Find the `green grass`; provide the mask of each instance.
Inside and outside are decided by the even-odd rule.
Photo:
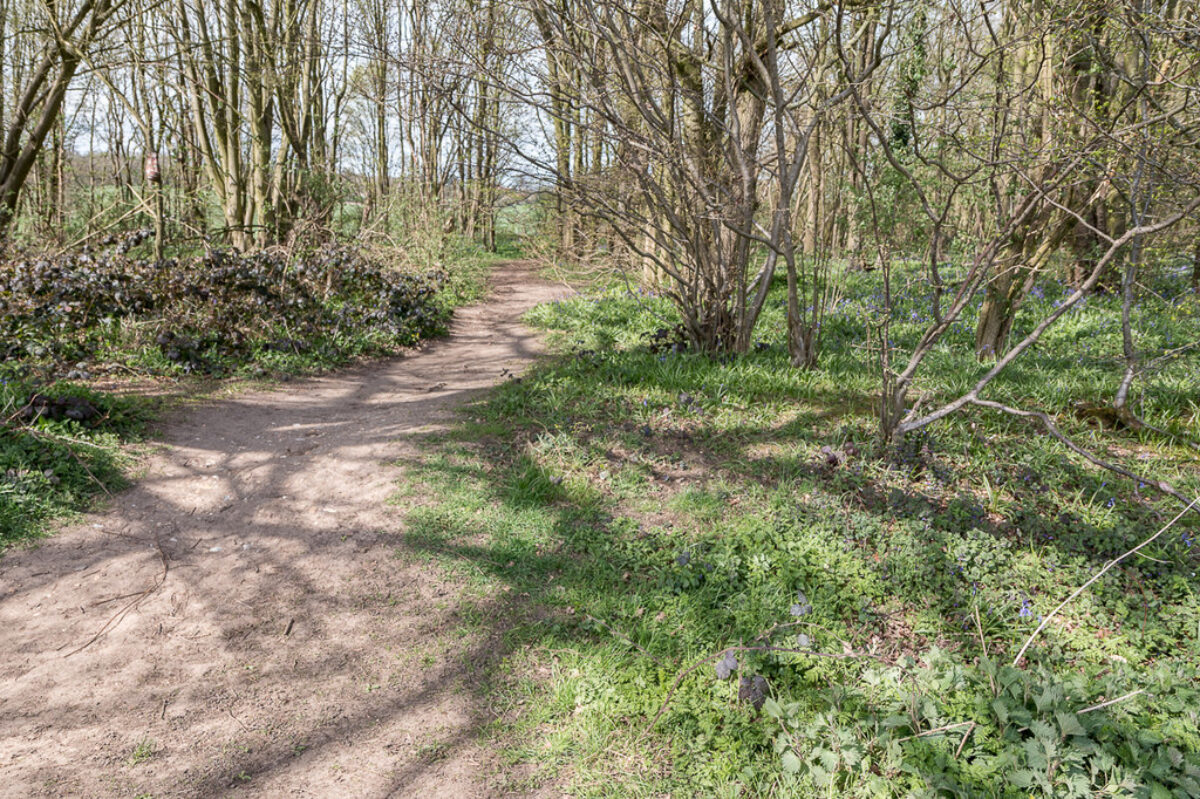
[[[490,252],[479,243],[459,238],[452,240],[448,248],[446,268],[448,278],[441,294],[441,300],[447,307],[452,308],[480,300],[486,295],[489,275],[496,266],[506,261],[521,258],[523,238],[503,227],[497,234],[496,252]]]
[[[645,336],[676,319],[663,297],[615,290],[542,306],[529,315],[563,354],[493,392],[410,466],[409,497],[436,496],[428,505],[406,500],[409,544],[470,584],[510,598],[505,661],[494,673],[499,698],[515,708],[494,731],[513,761],[535,761],[581,796],[1187,796],[1200,794],[1199,600],[1194,521],[1176,528],[1072,603],[1033,646],[1027,669],[1005,667],[1043,615],[1111,558],[1155,531],[1175,505],[1085,463],[1025,422],[983,411],[955,415],[891,453],[874,448],[875,355],[865,347],[867,318],[879,302],[873,276],[850,276],[845,300],[828,319],[820,369],[807,373],[789,368],[782,340],[782,297],[777,287],[761,329],[762,347],[741,359],[648,350]],[[989,397],[1053,412],[1068,434],[1132,468],[1174,481],[1184,493],[1200,494],[1196,453],[1155,433],[1094,429],[1074,416],[1075,403],[1109,400],[1120,376],[1119,307],[1111,297],[1093,297],[992,388]],[[1139,385],[1137,413],[1178,434],[1200,439],[1195,380],[1200,358],[1192,352],[1148,375]],[[1169,278],[1139,309],[1140,350],[1166,349],[1200,338],[1200,300]],[[947,400],[983,369],[971,356],[973,319],[966,319],[930,359],[914,393]],[[902,353],[921,331],[923,300],[915,283],[901,294],[892,337]],[[759,711],[739,699],[739,678],[765,677],[767,699]],[[1027,305],[1017,330],[1062,297],[1061,286],[1047,285]],[[741,647],[733,679],[720,680],[713,666],[727,647]],[[1139,689],[1148,692],[1081,715],[1089,706]]]
[[[0,371],[0,481],[0,552],[12,544],[46,533],[50,522],[86,508],[95,495],[122,488],[129,459],[122,446],[141,439],[154,404],[143,398],[105,396],[78,384],[60,383],[47,387],[16,377],[11,370]],[[41,419],[29,424],[15,417],[35,393],[51,397],[76,396],[88,400],[102,415],[86,422]]]
[[[154,739],[146,737],[139,741],[131,752],[128,762],[129,766],[136,766],[151,760],[158,753],[158,747]]]

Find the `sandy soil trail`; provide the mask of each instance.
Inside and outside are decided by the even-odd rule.
[[[517,321],[524,309],[565,294],[518,263],[497,269],[489,299],[459,312],[450,335],[415,354],[191,408],[166,425],[163,450],[149,458],[144,477],[100,511],[30,550],[15,551],[0,559],[0,797],[88,797],[467,797],[508,795],[512,784],[477,735],[495,715],[470,687],[480,664],[495,654],[498,636],[456,635],[456,586],[404,555],[403,522],[387,501],[401,472],[393,463],[415,453],[416,434],[444,426],[462,402],[533,360],[538,340]]]

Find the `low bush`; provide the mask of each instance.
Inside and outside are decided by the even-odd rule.
[[[327,365],[356,356],[390,352],[443,331],[449,312],[436,298],[444,277],[440,273],[412,274],[393,269],[353,248],[331,243],[297,256],[278,249],[246,254],[216,250],[197,258],[161,262],[130,258],[126,253],[141,234],[135,234],[102,251],[84,250],[52,257],[13,252],[0,264],[0,335],[6,343],[0,359],[30,363],[78,378],[114,362],[152,372],[173,371],[219,373],[252,365]]]

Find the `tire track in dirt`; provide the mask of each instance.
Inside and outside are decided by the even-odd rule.
[[[521,372],[540,351],[536,337],[518,322],[523,310],[566,294],[518,263],[497,269],[488,300],[458,312],[449,337],[429,344],[419,353],[192,408],[167,425],[163,450],[148,459],[145,476],[111,503],[33,549],[12,551],[0,563],[0,792],[7,796],[471,797],[505,795],[504,776],[478,741],[480,728],[495,718],[470,689],[481,665],[497,655],[495,637],[445,635],[456,626],[455,586],[403,554],[402,518],[387,502],[402,471],[392,464],[417,452],[416,435],[446,425],[462,403],[500,380],[503,370]]]

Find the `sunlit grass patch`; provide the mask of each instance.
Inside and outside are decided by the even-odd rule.
[[[504,690],[541,699],[504,729],[517,736],[513,758],[535,760],[569,779],[580,795],[915,795],[937,789],[975,796],[1062,795],[1081,779],[1103,793],[1156,785],[1187,795],[1200,750],[1200,730],[1194,705],[1200,612],[1194,578],[1200,559],[1192,524],[1158,541],[1063,611],[1034,645],[1026,671],[1002,668],[1049,610],[1105,563],[1152,533],[1172,507],[1146,489],[1095,469],[1023,421],[981,410],[955,415],[889,451],[875,445],[876,362],[860,322],[872,300],[856,276],[833,316],[818,370],[791,369],[780,336],[783,308],[774,298],[760,330],[761,346],[743,357],[718,359],[656,346],[656,332],[676,321],[663,297],[615,290],[542,306],[527,319],[548,329],[562,356],[493,391],[443,444],[468,461],[450,466],[436,452],[411,466],[431,488],[454,487],[435,507],[416,509],[409,522],[443,530],[468,529],[471,543],[438,549],[437,561],[454,569],[468,563],[515,601]],[[1154,433],[1091,426],[1074,409],[1110,397],[1120,373],[1117,300],[1096,296],[991,389],[1008,402],[1050,410],[1070,436],[1135,469],[1165,476],[1186,491],[1200,492],[1195,451]],[[1138,412],[1180,434],[1199,434],[1187,381],[1200,356],[1185,352],[1142,382]],[[980,374],[968,318],[928,363],[917,390],[945,400]],[[1197,334],[1195,315],[1164,316],[1158,347]],[[1046,787],[1029,775],[1046,773],[1028,741],[1063,753]],[[1152,683],[1159,695],[1082,713],[1092,705]],[[896,347],[912,346],[926,321],[918,315],[895,325]],[[724,682],[705,659],[738,646],[733,678]],[[770,703],[755,711],[752,689],[760,677]],[[1050,306],[1059,298],[1052,286],[1030,301]],[[899,317],[924,301],[901,295]],[[925,734],[950,724],[958,735]]]
[[[151,408],[147,399],[107,396],[81,386],[64,383],[46,386],[15,376],[10,370],[7,377],[0,377],[0,551],[12,544],[45,532],[48,521],[85,508],[92,497],[122,487],[129,458],[121,446],[142,436]]]

